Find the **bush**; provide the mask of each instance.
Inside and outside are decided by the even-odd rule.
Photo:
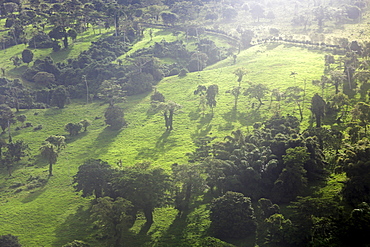
[[[182,69],[181,69],[178,75],[180,77],[185,77],[189,71],[185,68],[184,68]]]
[[[223,238],[244,238],[251,234],[255,234],[257,227],[257,223],[251,203],[251,199],[248,197],[244,197],[244,195],[240,193],[234,192],[228,192],[224,195],[214,200],[211,205],[210,212],[211,228],[214,233],[216,237]]]

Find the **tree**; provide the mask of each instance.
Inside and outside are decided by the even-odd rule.
[[[93,205],[91,211],[91,218],[94,219],[94,225],[98,227],[101,237],[107,237],[112,238],[115,243],[113,246],[119,246],[120,242],[121,236],[124,230],[128,230],[130,225],[131,217],[129,213],[133,206],[131,202],[123,198],[119,197],[114,200],[109,197],[103,197],[97,199],[97,204]]]
[[[255,84],[256,83],[251,83],[249,88],[245,90],[243,94],[246,96],[248,96],[250,98],[256,98],[259,102],[259,106],[257,107],[257,111],[263,104],[262,99],[265,95],[267,93],[268,89],[266,85],[261,83]]]
[[[255,234],[257,227],[257,223],[251,203],[251,199],[248,197],[244,197],[243,194],[229,191],[224,195],[218,198],[214,199],[211,204],[210,211],[211,228],[217,238],[244,238],[250,235]]]
[[[27,49],[25,49],[24,51],[23,49],[22,56],[22,60],[25,64],[26,62],[28,66],[29,64],[33,59],[33,52],[31,50]]]
[[[176,111],[182,108],[182,106],[173,101],[169,101],[167,102],[159,102],[158,104],[154,104],[151,106],[155,108],[153,109],[156,111],[161,111],[163,114],[165,122],[166,129],[170,131],[173,130],[173,117]]]
[[[279,177],[275,182],[274,187],[272,193],[274,198],[276,202],[288,202],[292,200],[303,191],[307,184],[306,171],[304,168],[304,164],[308,161],[310,157],[306,147],[298,147],[286,149],[286,155],[283,155],[283,159],[285,167]]]
[[[341,170],[345,172],[348,179],[345,184],[342,190],[343,198],[354,207],[362,202],[370,203],[370,195],[369,191],[370,183],[370,163],[368,158],[370,154],[370,144],[368,140],[364,140],[347,147],[344,153],[338,159],[338,170]]]
[[[56,106],[61,109],[64,108],[65,105],[67,101],[68,95],[67,91],[64,86],[59,86],[53,91],[51,101],[51,105]]]
[[[121,129],[122,127],[126,126],[126,122],[124,118],[124,114],[122,108],[119,107],[114,105],[110,105],[106,110],[105,115],[104,113],[106,125],[107,123],[112,129],[117,130]]]
[[[49,164],[49,176],[53,176],[53,166],[57,161],[58,154],[57,149],[54,145],[50,143],[47,143],[40,147],[41,155],[43,158],[47,159],[47,160]]]
[[[192,165],[188,164],[184,165],[179,165],[176,163],[172,165],[172,170],[173,182],[175,186],[175,207],[181,212],[188,209],[191,199],[194,195],[203,193],[205,189],[205,181],[201,174],[201,170],[199,165]]]
[[[58,151],[66,146],[65,139],[65,137],[63,136],[52,135],[48,137],[45,141],[46,141],[52,144],[56,147]]]
[[[250,47],[251,43],[252,40],[254,36],[254,32],[251,30],[243,30],[241,34],[241,45],[243,48],[247,48]]]
[[[10,59],[13,63],[13,65],[17,67],[18,66],[21,64],[22,60],[16,55],[14,57],[13,55]]]
[[[132,202],[133,206],[137,209],[143,210],[147,225],[151,225],[153,222],[153,212],[156,207],[161,207],[167,202],[168,196],[168,192],[170,189],[170,177],[162,168],[150,168],[150,164],[146,163],[139,163],[134,166],[127,168],[121,171],[113,182],[113,186],[117,195],[127,199]]]
[[[18,115],[16,118],[18,119],[16,120],[22,123],[22,127],[24,123],[27,118],[27,116],[23,114],[20,114],[22,115]]]
[[[4,104],[1,104],[0,107],[0,125],[2,129],[3,132],[5,132],[6,128],[8,128],[10,125],[11,124],[15,122],[15,116],[10,107]]]
[[[216,105],[217,104],[216,97],[219,91],[218,85],[214,84],[207,87],[206,95],[207,105],[211,107],[213,113],[213,109]]]
[[[336,70],[329,72],[330,78],[331,79],[330,82],[335,88],[335,93],[338,94],[339,92],[339,86],[343,84],[346,79],[346,78],[345,74],[342,71]]]
[[[231,91],[231,93],[234,97],[234,109],[237,110],[238,101],[239,97],[242,92],[242,90],[241,92],[242,88],[238,86],[235,86]]]
[[[316,93],[313,97],[311,101],[311,110],[315,117],[316,123],[316,127],[319,128],[321,127],[321,121],[325,114],[326,103],[321,96],[320,96]]]
[[[264,17],[264,10],[260,4],[256,3],[251,6],[250,11],[252,15],[253,20],[254,19],[257,19],[257,22],[259,22],[259,19]]]
[[[248,73],[248,72],[246,68],[242,67],[239,68],[238,68],[233,72],[238,78],[238,80],[237,80],[239,84],[238,86],[240,87],[242,79],[244,78],[242,77]]]
[[[72,28],[67,31],[69,38],[70,36],[72,40],[75,41],[77,37],[78,34],[76,30]]]
[[[65,125],[65,129],[68,133],[69,131],[70,136],[74,136],[78,135],[78,134],[82,128],[82,124],[80,123],[69,123]]]
[[[21,160],[21,158],[26,156],[28,155],[27,151],[29,150],[28,144],[21,140],[17,140],[16,142],[11,142],[10,140],[10,143],[6,144],[7,149],[8,150],[3,153],[2,162],[6,167],[8,171],[9,176],[12,176],[12,168],[17,162]]]
[[[97,199],[105,195],[108,190],[109,186],[108,185],[111,178],[112,178],[113,170],[108,163],[99,159],[90,159],[85,161],[83,165],[79,166],[77,174],[73,176],[74,187],[76,191],[82,191],[82,196],[84,197],[92,195],[95,195],[96,200]]]
[[[43,85],[48,86],[55,83],[55,78],[54,74],[42,71],[38,72],[32,77],[32,79],[35,83]]]
[[[287,103],[294,102],[297,106],[299,111],[300,117],[300,121],[304,120],[303,119],[303,110],[301,105],[302,99],[301,100],[302,95],[300,94],[304,91],[301,87],[295,86],[291,87],[288,87],[285,92],[286,100]]]
[[[357,119],[360,120],[361,123],[365,130],[365,136],[367,133],[367,125],[369,124],[370,118],[370,105],[363,102],[358,102],[360,103],[357,103],[352,111],[352,113],[353,119]]]
[[[112,106],[117,103],[123,102],[125,99],[126,91],[123,90],[121,85],[120,85],[113,80],[106,80],[100,85],[99,90],[98,96],[103,99],[107,102],[109,102],[109,105]]]
[[[23,246],[19,243],[18,237],[10,234],[6,234],[8,235],[4,235],[0,236],[0,246],[5,247],[19,247]]]
[[[84,132],[88,131],[87,130],[87,126],[88,127],[92,124],[90,120],[89,120],[83,119],[85,120],[81,120],[80,123],[81,123],[83,128],[84,128]]]
[[[171,12],[162,12],[161,15],[161,17],[163,21],[166,25],[167,25],[171,24],[170,25],[174,26],[175,22],[178,20],[178,16],[175,14]]]

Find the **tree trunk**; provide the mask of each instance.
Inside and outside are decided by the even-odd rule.
[[[173,117],[174,111],[175,110],[171,109],[169,111],[169,119],[168,117],[169,123],[169,129],[172,130],[173,130]]]
[[[143,209],[146,220],[146,224],[152,224],[154,222],[153,219],[153,208],[148,206]]]
[[[52,172],[53,170],[53,164],[51,163],[49,163],[49,176],[53,176]]]

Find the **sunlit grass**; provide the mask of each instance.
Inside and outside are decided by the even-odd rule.
[[[61,151],[57,162],[54,166],[54,176],[50,178],[44,187],[31,190],[26,189],[28,178],[32,175],[47,179],[47,163],[38,157],[30,160],[25,159],[23,163],[31,166],[20,165],[14,172],[13,178],[8,179],[5,170],[0,174],[0,186],[4,192],[0,200],[0,234],[10,233],[18,236],[25,246],[60,246],[75,239],[84,239],[89,241],[95,246],[99,246],[91,236],[92,229],[83,225],[90,225],[87,212],[89,201],[74,192],[71,183],[79,165],[89,158],[100,158],[109,162],[115,168],[119,159],[126,167],[142,161],[147,161],[168,170],[173,163],[187,164],[186,153],[194,151],[194,140],[207,135],[216,137],[220,141],[233,130],[238,129],[245,131],[255,122],[264,120],[273,114],[275,108],[269,108],[269,94],[259,112],[251,108],[251,100],[241,95],[237,111],[233,110],[234,99],[227,91],[237,84],[236,78],[232,71],[239,67],[246,67],[250,72],[241,83],[244,88],[248,87],[247,81],[266,83],[270,89],[277,88],[283,90],[289,86],[296,85],[303,86],[303,79],[307,81],[307,101],[303,126],[307,126],[310,113],[308,109],[310,98],[318,88],[312,86],[309,81],[319,78],[323,70],[324,54],[309,51],[304,48],[279,46],[257,46],[241,52],[238,56],[236,65],[232,65],[232,59],[229,58],[214,65],[201,72],[190,73],[182,78],[175,76],[166,78],[157,85],[157,90],[164,94],[167,100],[174,101],[182,105],[182,109],[174,115],[174,131],[166,132],[162,113],[152,114],[150,110],[150,94],[146,94],[128,97],[127,102],[120,104],[124,109],[128,126],[119,131],[114,131],[105,127],[103,114],[106,106],[97,102],[87,105],[77,102],[67,105],[65,109],[24,110],[19,113],[27,115],[27,121],[35,126],[42,124],[44,128],[40,131],[35,131],[31,128],[21,130],[17,132],[12,128],[14,140],[22,139],[30,145],[32,155],[37,155],[42,142],[50,135],[67,135],[63,128],[66,123],[89,119],[93,123],[86,133],[81,133],[76,137],[71,138],[67,136],[67,147]],[[155,210],[155,222],[143,240],[139,240],[141,227],[144,220],[139,219],[132,230],[132,235],[125,236],[130,240],[128,246],[135,246],[135,243],[172,243],[177,246],[195,243],[208,226],[207,203],[198,207],[184,219],[176,219],[177,211],[171,207]],[[202,114],[199,109],[199,98],[193,92],[198,85],[217,84],[220,88],[214,113],[209,108]],[[8,187],[17,182],[24,183],[23,191],[16,193]],[[294,106],[282,105],[283,113],[298,114]],[[165,33],[166,40],[177,39],[171,33]],[[293,70],[298,74],[295,79],[289,75]],[[147,44],[136,43],[140,48]],[[88,44],[84,41],[82,45]]]

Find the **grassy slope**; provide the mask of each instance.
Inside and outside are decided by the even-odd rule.
[[[71,185],[72,177],[86,158],[102,158],[114,165],[120,158],[126,166],[145,160],[152,161],[154,165],[169,168],[173,162],[186,163],[187,159],[185,153],[193,151],[193,139],[209,134],[221,138],[238,128],[246,130],[245,126],[264,119],[272,113],[268,108],[269,102],[262,106],[260,114],[250,109],[251,102],[242,95],[237,113],[232,111],[233,97],[225,92],[236,85],[236,78],[232,73],[237,67],[244,66],[251,72],[243,81],[243,87],[247,87],[246,80],[267,83],[271,89],[278,87],[283,89],[293,84],[294,80],[290,75],[291,71],[297,72],[296,84],[302,85],[303,79],[307,79],[308,94],[312,96],[314,89],[309,82],[313,79],[318,79],[323,71],[323,54],[311,52],[301,48],[278,46],[259,46],[248,49],[240,54],[236,65],[231,65],[232,60],[226,60],[214,65],[199,73],[190,73],[185,78],[173,77],[165,78],[156,88],[165,95],[167,100],[172,100],[182,105],[183,109],[175,116],[173,133],[165,132],[164,121],[159,113],[155,115],[148,113],[150,102],[150,95],[142,95],[131,97],[123,105],[129,126],[118,132],[111,131],[105,128],[103,119],[95,119],[96,116],[102,117],[105,107],[95,103],[86,106],[74,103],[61,110],[55,109],[21,111],[34,126],[42,124],[44,128],[40,132],[29,129],[23,129],[13,139],[23,139],[30,144],[32,154],[37,154],[42,141],[51,134],[65,134],[62,127],[69,122],[76,122],[84,118],[92,120],[93,124],[87,132],[69,140],[67,148],[61,152],[53,176],[44,187],[29,191],[23,186],[24,191],[14,195],[14,189],[7,188],[16,182],[25,182],[30,175],[47,178],[47,164],[36,156],[35,165],[14,171],[14,178],[7,179],[5,170],[0,174],[0,187],[5,191],[0,199],[0,235],[10,233],[18,236],[24,246],[59,246],[74,239],[88,238],[91,230],[87,225],[86,211],[89,203],[74,192]],[[202,233],[207,228],[206,205],[200,205],[196,212],[183,219],[176,218],[176,211],[170,208],[156,210],[154,223],[145,238],[141,235],[127,237],[132,246],[152,241],[158,242],[158,246],[163,246],[164,241],[173,245],[183,244]],[[199,84],[219,84],[220,93],[217,99],[218,103],[213,118],[208,108],[204,117],[198,111],[198,98],[192,93]],[[143,220],[139,220],[132,230],[138,233]],[[294,106],[287,110],[293,114]],[[306,108],[306,120],[309,114]]]

